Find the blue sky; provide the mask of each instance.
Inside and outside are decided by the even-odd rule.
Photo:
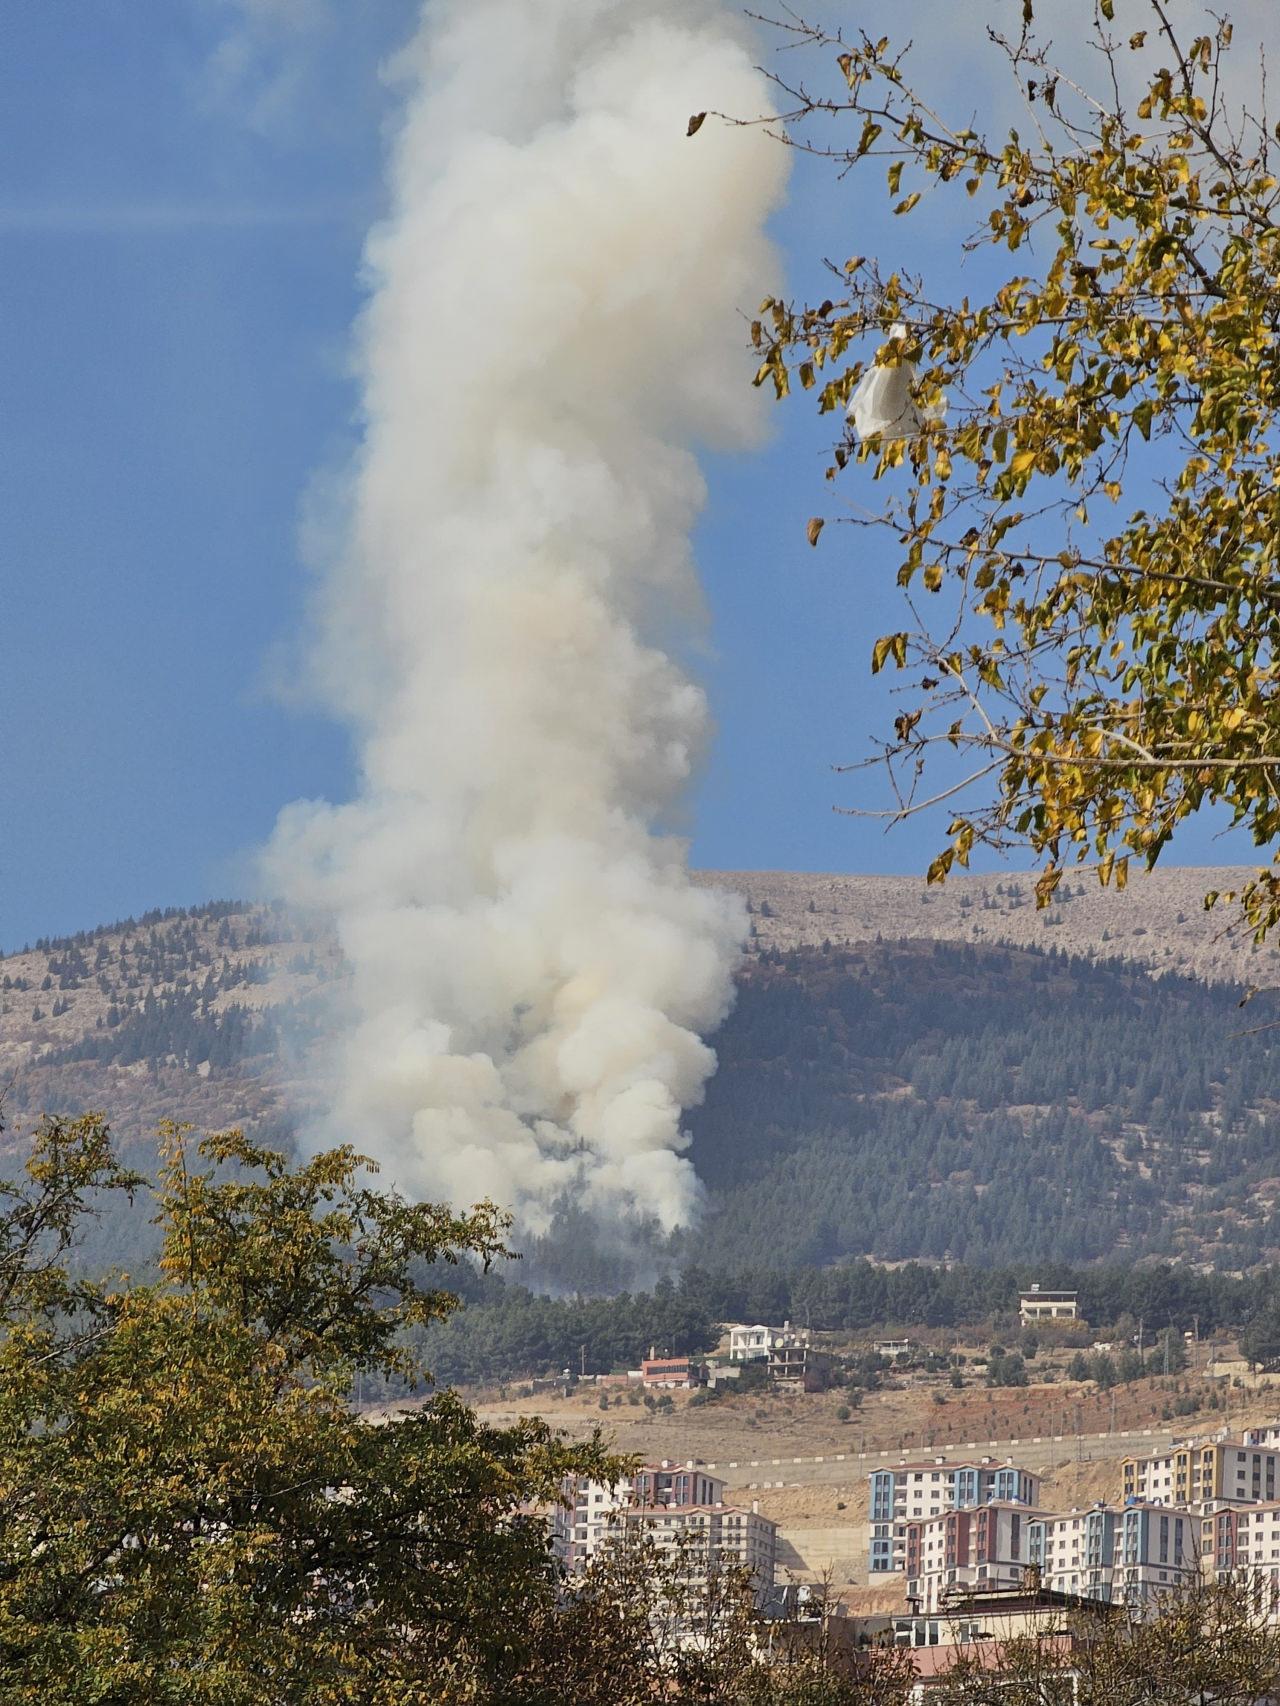
[[[0,29],[8,85],[0,113],[0,473],[3,525],[0,945],[248,887],[252,856],[286,801],[350,793],[350,748],[340,727],[281,701],[271,676],[301,626],[309,580],[298,549],[298,515],[310,479],[349,447],[354,398],[344,366],[364,231],[381,206],[381,129],[391,102],[378,67],[413,23],[413,0],[259,0],[247,15],[224,0],[7,0]],[[892,563],[842,531],[812,552],[803,539],[805,518],[832,506],[822,473],[827,432],[802,402],[779,411],[773,442],[757,456],[709,460],[710,499],[697,544],[711,611],[711,654],[701,660],[720,730],[688,821],[700,865],[870,871],[920,870],[935,836],[914,826],[892,833],[832,811],[855,796],[830,766],[861,754],[887,703],[866,676],[870,640],[893,623]],[[823,289],[813,263],[824,253],[873,252],[888,236],[880,211],[804,172],[777,230],[795,290]],[[1240,855],[1204,832],[1182,844],[1184,860]],[[289,20],[307,10],[319,24],[295,33]]]

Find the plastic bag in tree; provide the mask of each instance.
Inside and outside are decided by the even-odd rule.
[[[911,397],[917,370],[917,363],[901,360],[894,365],[875,365],[865,373],[854,392],[847,413],[860,440],[879,435],[886,439],[898,439],[915,435],[926,421],[940,420],[945,412],[945,400],[922,411]],[[891,327],[889,337],[892,342],[905,342],[908,337],[907,328],[900,322]]]

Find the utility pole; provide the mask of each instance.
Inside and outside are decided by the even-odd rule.
[[[581,1377],[585,1379],[586,1372],[585,1359],[586,1347],[584,1342],[580,1347],[580,1371]]]

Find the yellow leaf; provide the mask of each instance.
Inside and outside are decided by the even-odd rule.
[[[880,637],[874,644],[872,656],[872,673],[878,673],[890,655],[900,668],[905,666],[908,634],[900,632]]]
[[[825,524],[824,518],[814,517],[808,523],[806,532],[808,541],[811,547],[816,546],[817,542]]]

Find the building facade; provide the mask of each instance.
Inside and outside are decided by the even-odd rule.
[[[729,1360],[736,1363],[768,1360],[774,1329],[764,1324],[730,1324],[728,1328],[729,1342]]]
[[[1021,1584],[1028,1555],[1029,1514],[1025,1505],[995,1501],[973,1508],[957,1509],[906,1524],[905,1546],[906,1598],[915,1615],[927,1617],[939,1614],[956,1595],[971,1589],[1014,1589]]]
[[[780,1390],[811,1391],[821,1390],[825,1385],[829,1359],[812,1345],[809,1331],[786,1329],[774,1335],[768,1359],[768,1372],[773,1385]]]
[[[1280,1448],[1252,1442],[1248,1438],[1182,1442],[1165,1452],[1123,1460],[1123,1498],[1168,1505],[1184,1505],[1207,1501],[1265,1502],[1280,1496],[1277,1479],[1280,1462]]]
[[[691,1590],[695,1604],[715,1572],[733,1568],[744,1571],[754,1596],[761,1598],[774,1586],[777,1550],[777,1525],[753,1507],[718,1504],[650,1507],[631,1505],[617,1513],[607,1532],[605,1544],[645,1540],[661,1555],[678,1556],[682,1582]]]
[[[656,1464],[641,1466],[635,1473],[630,1482],[632,1502],[647,1507],[706,1505],[721,1504],[727,1483],[692,1461],[681,1464],[663,1460]]]
[[[873,1574],[905,1570],[908,1523],[942,1515],[947,1511],[1001,1501],[1026,1507],[1038,1506],[1041,1478],[1009,1461],[1001,1463],[987,1457],[976,1461],[951,1462],[941,1457],[877,1470],[870,1473],[870,1569]]]
[[[658,1356],[653,1355],[642,1360],[640,1375],[644,1387],[687,1389],[706,1384],[707,1368],[698,1360],[690,1357]]]
[[[1275,1620],[1280,1620],[1280,1500],[1243,1506],[1220,1504],[1204,1511],[1199,1518],[1201,1571],[1208,1581],[1246,1578],[1259,1589],[1259,1601]]]
[[[1199,1574],[1199,1522],[1191,1513],[1149,1503],[1127,1503],[1123,1505],[1100,1505],[1081,1511],[1035,1517],[1030,1524],[1027,1562],[1038,1570],[1041,1583],[1048,1590],[1117,1605],[1140,1605],[1189,1585]]]
[[[636,1504],[658,1509],[699,1505],[712,1506],[720,1505],[727,1484],[690,1461],[681,1466],[665,1460],[638,1468],[634,1475],[610,1485],[583,1477],[568,1477],[563,1485],[561,1502],[553,1509],[551,1521],[553,1552],[571,1574],[581,1572],[609,1536],[623,1511]]]
[[[1035,1284],[1027,1291],[1019,1294],[1019,1317],[1025,1325],[1055,1320],[1073,1320],[1079,1318],[1078,1295],[1075,1291],[1061,1291],[1045,1289]]]

